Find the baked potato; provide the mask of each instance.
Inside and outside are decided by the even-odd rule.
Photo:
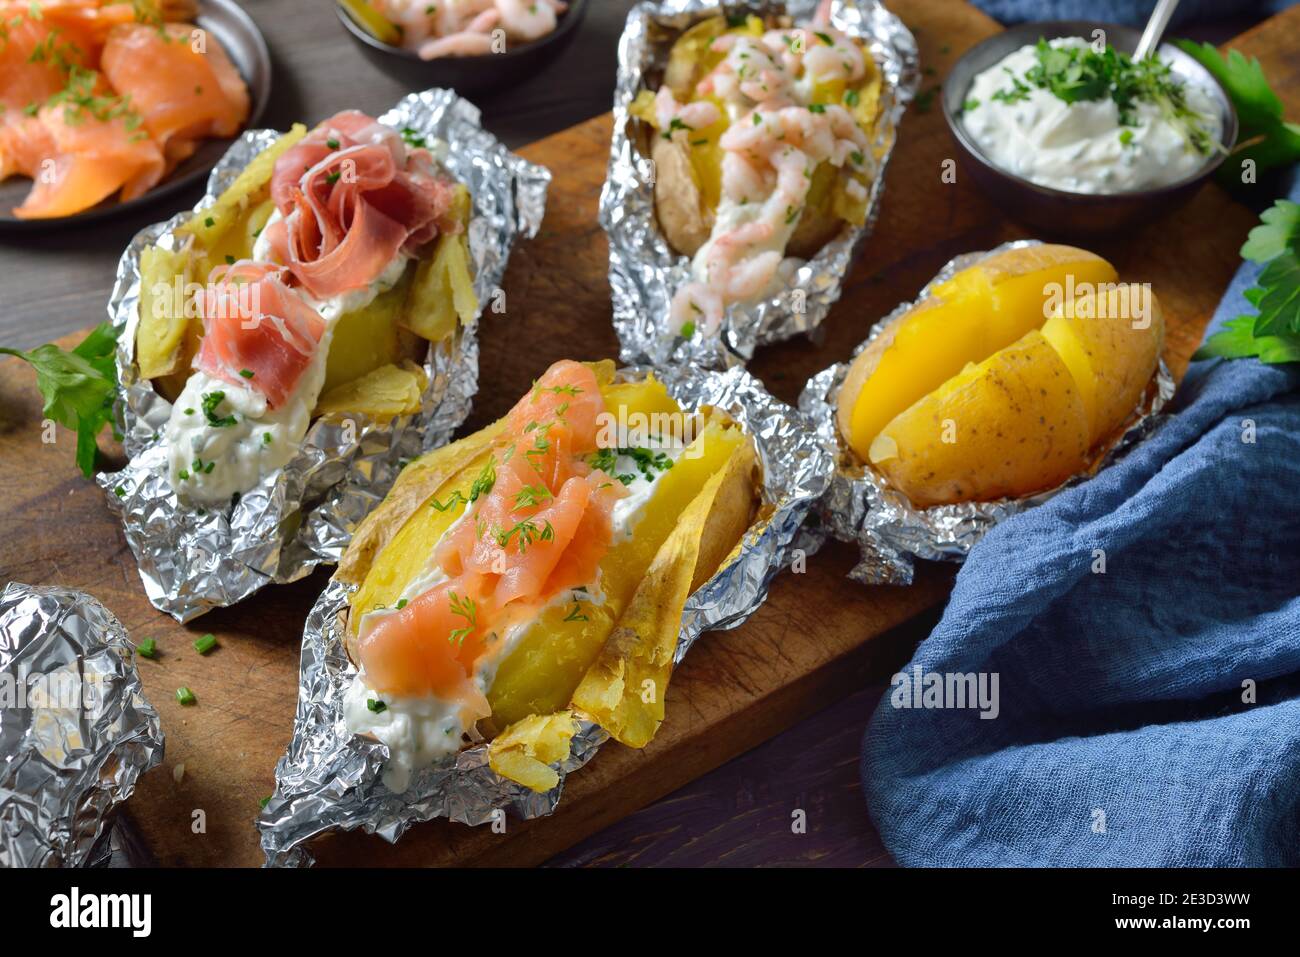
[[[693,258],[694,285],[674,301],[674,316],[688,322],[696,315],[715,320],[729,303],[757,298],[777,283],[777,267],[786,254],[809,259],[846,226],[864,224],[874,169],[873,134],[879,110],[882,77],[865,44],[818,19],[797,26],[786,16],[716,16],[701,19],[673,41],[659,87],[640,91],[629,110],[639,124],[642,151],[654,161],[655,208],[661,231],[674,252]]]
[[[427,382],[421,364],[430,344],[445,341],[478,315],[467,237],[473,204],[466,188],[449,177],[426,150],[365,115],[351,111],[336,115],[309,132],[299,124],[253,159],[220,196],[172,231],[167,244],[146,246],[140,257],[141,291],[134,345],[137,368],[174,407],[167,433],[172,486],[192,501],[215,504],[243,491],[292,456],[312,419],[333,411],[385,418],[418,411]]]
[[[838,397],[837,418],[841,438],[853,458],[876,469],[918,507],[1023,495],[1051,488],[1085,469],[1113,441],[1144,395],[1158,364],[1165,326],[1158,302],[1146,286],[1119,283],[1113,266],[1091,253],[1068,246],[1040,245],[997,253],[940,284],[868,344],[851,365]]]
[[[686,598],[721,566],[755,518],[761,479],[752,439],[718,409],[685,413],[652,375],[616,379],[613,364],[564,362],[553,365],[507,416],[481,431],[412,461],[382,504],[360,525],[335,575],[354,586],[344,624],[348,654],[359,669],[345,707],[350,729],[388,744],[393,786],[401,790],[411,770],[488,737],[490,763],[499,774],[538,790],[549,790],[558,780],[550,765],[566,753],[577,718],[594,720],[627,746],[644,747],[664,718],[663,705]]]

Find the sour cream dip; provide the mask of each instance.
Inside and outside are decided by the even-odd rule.
[[[1222,138],[1220,110],[1210,89],[1189,78],[1161,68],[1141,69],[1121,54],[1117,56],[1126,75],[1101,74],[1104,78],[1089,87],[1088,67],[1102,62],[1083,38],[1059,38],[1047,44],[1026,44],[974,78],[958,122],[992,164],[1041,186],[1083,194],[1117,194],[1173,184],[1194,174],[1210,161]],[[1093,54],[1081,82],[1050,68],[1062,61],[1046,48],[1079,58]]]

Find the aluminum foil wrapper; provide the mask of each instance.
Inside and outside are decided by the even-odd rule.
[[[393,793],[380,779],[389,751],[383,744],[351,735],[345,726],[343,701],[356,670],[347,655],[339,621],[350,587],[332,580],[309,614],[305,628],[300,668],[298,704],[292,741],[276,768],[276,790],[257,821],[269,866],[303,866],[313,862],[303,844],[326,830],[361,828],[394,843],[412,824],[440,817],[471,825],[483,824],[504,811],[526,820],[551,813],[560,800],[565,775],[585,765],[608,736],[597,724],[581,720],[568,757],[556,766],[562,780],[553,790],[541,794],[498,776],[488,765],[487,744],[472,747],[414,774],[405,793]],[[723,372],[680,368],[655,373],[685,409],[711,405],[727,411],[755,440],[763,470],[762,503],[770,514],[750,527],[734,557],[686,601],[675,657],[678,663],[704,631],[737,627],[764,601],[769,583],[788,560],[794,539],[814,502],[824,493],[833,467],[833,452],[794,410],[772,397],[755,378],[737,367]],[[633,375],[646,370],[626,369],[620,375]]]
[[[0,596],[0,755],[0,867],[67,867],[100,864],[107,856],[113,808],[131,795],[139,776],[162,761],[165,746],[158,715],[144,696],[133,658],[134,650],[118,620],[92,596],[71,589],[33,586],[10,582]]]
[[[446,442],[468,413],[477,387],[478,351],[474,325],[461,329],[454,339],[430,346],[423,366],[429,382],[419,413],[381,421],[358,413],[332,414],[315,419],[294,458],[224,509],[202,509],[179,500],[168,479],[164,430],[173,406],[139,375],[133,354],[140,296],[140,253],[148,244],[174,249],[174,229],[192,216],[188,210],[139,232],[122,255],[108,309],[112,323],[124,329],[117,354],[119,427],[130,462],[122,471],[98,476],[110,504],[120,514],[148,596],[153,605],[184,623],[212,608],[234,604],[270,583],[286,583],[307,575],[317,564],[337,562],[358,522],[388,490],[405,460]],[[500,285],[515,238],[535,235],[542,221],[550,172],[513,154],[481,126],[479,109],[450,90],[432,89],[409,95],[378,119],[395,128],[407,127],[448,145],[441,163],[472,192],[474,211],[468,232],[479,303],[488,302]],[[197,211],[213,202],[253,158],[278,138],[276,130],[247,131],[215,166]]]
[[[840,440],[836,418],[838,396],[851,362],[839,363],[811,377],[799,399],[800,411],[811,420],[824,440],[837,450],[838,463],[826,494],[818,504],[822,535],[829,534],[842,541],[859,544],[861,558],[848,577],[865,584],[911,584],[914,558],[961,561],[992,526],[1010,516],[1044,502],[1065,489],[1087,479],[1154,428],[1160,419],[1158,413],[1174,394],[1175,383],[1162,358],[1138,409],[1129,418],[1119,439],[1089,469],[1053,489],[1024,497],[916,508],[905,495],[889,486],[876,471],[860,463]],[[990,251],[964,254],[951,260],[923,289],[915,302],[903,303],[873,327],[871,334],[855,351],[855,357],[942,281],[1000,251],[1040,244],[1035,239],[1006,243]]]
[[[719,330],[711,336],[700,329],[687,341],[670,324],[670,304],[674,292],[690,278],[690,258],[674,252],[661,232],[655,210],[652,161],[640,149],[629,107],[642,88],[656,89],[674,39],[695,22],[718,13],[789,14],[797,24],[811,19],[819,0],[723,2],[716,0],[664,0],[640,3],[630,12],[619,46],[619,65],[613,110],[614,124],[607,178],[600,199],[600,223],[608,235],[614,326],[620,341],[622,362],[662,366],[671,362],[717,368],[746,364],[757,346],[781,341],[817,329],[841,293],[844,277],[878,213],[886,166],[896,139],[898,124],[920,81],[916,41],[900,19],[875,0],[833,0],[831,21],[837,29],[864,40],[885,80],[868,160],[875,164],[865,225],[858,228],[846,227],[811,260],[787,259],[782,268],[785,283],[776,295],[756,302],[730,305]]]

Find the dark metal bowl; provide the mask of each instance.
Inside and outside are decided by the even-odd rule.
[[[0,233],[28,233],[83,226],[127,213],[153,203],[204,180],[232,143],[234,139],[208,139],[201,142],[197,151],[154,188],[139,197],[124,203],[111,199],[76,215],[46,219],[20,219],[11,215],[11,210],[22,202],[30,188],[30,181],[15,179],[0,186]],[[244,128],[255,129],[269,102],[272,73],[270,57],[265,41],[253,20],[234,0],[203,0],[195,22],[218,40],[247,84],[250,98],[250,113]]]
[[[436,87],[451,88],[464,95],[486,92],[518,83],[538,71],[562,52],[574,38],[587,9],[587,0],[570,0],[568,9],[560,16],[554,32],[533,42],[508,48],[505,53],[468,57],[451,57],[424,61],[413,51],[383,43],[358,25],[342,7],[335,3],[337,17],[367,58],[378,68],[414,90]]]
[[[1096,236],[1134,228],[1172,210],[1191,196],[1222,162],[1237,140],[1238,122],[1231,100],[1212,75],[1194,59],[1171,44],[1162,44],[1159,52],[1177,74],[1197,80],[1213,93],[1221,111],[1223,151],[1216,151],[1197,172],[1171,185],[1111,194],[1083,194],[1042,186],[993,164],[963,129],[959,119],[974,77],[1019,48],[1039,40],[1074,36],[1090,38],[1093,30],[1103,29],[1109,43],[1122,52],[1133,53],[1140,38],[1140,31],[1123,26],[1082,21],[1057,21],[1018,25],[975,46],[959,59],[944,82],[942,93],[944,118],[956,143],[963,172],[977,182],[995,204],[1008,215],[1048,236]]]

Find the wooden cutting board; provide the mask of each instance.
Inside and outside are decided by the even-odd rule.
[[[60,429],[53,445],[42,444],[39,396],[25,364],[0,359],[0,580],[79,587],[93,594],[118,615],[134,639],[156,638],[161,656],[139,662],[147,695],[161,714],[167,741],[165,765],[145,776],[127,810],[142,853],[163,865],[258,865],[262,860],[253,821],[292,731],[301,622],[326,580],[324,571],[289,586],[267,589],[236,608],[217,610],[182,628],[149,606],[128,547],[99,490],[74,470],[74,437]],[[855,558],[852,550],[834,544],[809,561],[806,573],[780,576],[761,610],[742,628],[705,636],[676,672],[668,696],[668,718],[654,742],[643,753],[608,744],[587,768],[570,777],[557,814],[534,822],[509,822],[504,835],[438,821],[415,828],[396,847],[362,833],[325,837],[312,848],[322,865],[534,864],[751,747],[857,687],[895,671],[909,651],[887,632],[946,599],[952,567],[923,564],[912,587],[861,587],[844,578]],[[917,37],[926,69],[921,98],[904,119],[876,229],[817,343],[802,340],[763,350],[750,367],[781,398],[793,402],[808,376],[849,354],[877,318],[914,293],[953,255],[1025,236],[965,182],[942,183],[941,163],[954,155],[934,91],[961,52],[999,28],[965,3],[916,0],[898,6]],[[618,354],[610,320],[605,239],[595,219],[612,124],[604,115],[522,150],[555,174],[541,236],[515,250],[505,284],[506,313],[486,317],[481,333],[481,385],[468,430],[502,415],[545,366],[560,358],[594,359]],[[1115,263],[1124,279],[1153,282],[1170,321],[1168,360],[1179,376],[1238,261],[1237,250],[1256,217],[1211,185],[1172,217],[1094,248]],[[1261,60],[1292,115],[1300,114],[1300,8],[1294,8],[1231,43]],[[219,637],[219,650],[200,658],[190,644],[207,631]],[[173,695],[182,684],[195,691],[197,706],[182,708]]]

